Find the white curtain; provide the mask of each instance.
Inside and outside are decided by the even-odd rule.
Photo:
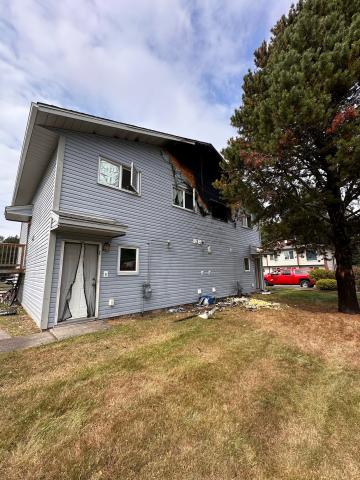
[[[59,304],[59,317],[58,321],[62,322],[72,317],[72,315],[69,306],[69,302],[71,299],[73,285],[75,281],[80,258],[82,245],[78,243],[65,243],[64,252],[64,257],[62,271],[61,290]]]
[[[84,289],[87,307],[87,317],[95,317],[96,296],[97,284],[96,286],[97,278],[98,254],[98,245],[86,244],[84,246],[83,268],[84,284]]]

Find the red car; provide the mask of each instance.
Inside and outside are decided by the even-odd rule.
[[[308,272],[297,269],[292,270],[280,270],[275,272],[269,273],[264,275],[264,279],[266,286],[281,285],[300,285],[300,287],[306,288],[313,287],[315,283],[310,277]]]

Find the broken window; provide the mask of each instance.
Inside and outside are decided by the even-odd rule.
[[[227,206],[219,202],[215,201],[211,201],[211,213],[213,218],[227,222],[229,217],[229,210]]]
[[[119,247],[118,262],[118,275],[125,275],[138,274],[139,270],[139,249],[135,247]]]
[[[123,166],[122,169],[122,173],[121,188],[127,190],[132,190],[131,183],[131,169]]]
[[[114,164],[100,158],[99,166],[99,170],[98,179],[99,183],[113,187],[118,188],[119,186],[120,170],[120,166]]]
[[[194,190],[189,188],[181,187],[175,187],[174,185],[173,190],[173,205],[180,207],[187,210],[194,210]]]
[[[140,172],[136,169],[132,163],[130,167],[112,162],[102,158],[100,158],[99,163],[98,182],[104,185],[134,193],[140,194]]]
[[[244,257],[244,271],[249,272],[250,270],[250,261],[248,257]]]

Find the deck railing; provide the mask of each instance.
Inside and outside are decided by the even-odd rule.
[[[10,243],[0,243],[0,272],[20,272],[24,270],[25,260],[25,249],[26,245],[22,244]]]

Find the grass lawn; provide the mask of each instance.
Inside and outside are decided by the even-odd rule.
[[[270,301],[284,302],[291,305],[298,306],[315,311],[319,310],[326,311],[337,311],[337,291],[324,291],[313,288],[299,288],[267,287],[267,290],[271,291],[273,295],[266,297],[261,295],[257,298],[272,300]],[[360,292],[358,295],[360,301]]]
[[[327,479],[360,479],[360,316],[341,315],[327,308],[310,311],[291,306],[280,311],[269,310],[252,312],[235,308],[218,313],[210,320],[192,319],[180,322],[181,314],[163,314],[114,322],[114,328],[104,332],[71,339],[59,343],[0,356],[0,477],[9,480],[16,479],[182,479],[226,480],[231,479]],[[277,294],[285,301],[288,297],[282,292],[261,299],[274,301]]]
[[[35,333],[39,333],[40,329],[36,325],[34,322],[26,313],[21,307],[18,307],[18,313],[15,315],[4,316],[0,316],[0,329],[7,333],[11,336],[18,336],[29,335]],[[0,312],[9,308],[5,305],[0,305]]]

